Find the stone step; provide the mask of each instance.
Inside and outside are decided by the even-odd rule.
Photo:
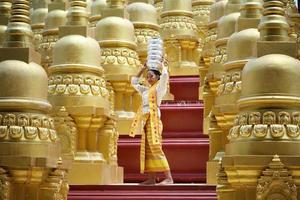
[[[184,199],[189,200],[216,200],[217,196],[215,190],[215,186],[211,185],[201,184],[176,184],[160,186],[155,185],[153,186],[144,186],[136,184],[125,184],[121,185],[70,185],[70,191],[68,196],[68,200],[124,200],[128,199],[133,200],[151,200],[155,199],[166,200],[180,200]]]
[[[202,183],[206,182],[206,163],[208,159],[209,147],[209,142],[208,138],[164,138],[163,141],[163,149],[165,153],[169,163],[172,173],[175,182],[180,183]],[[120,166],[124,167],[124,182],[142,182],[145,178],[145,176],[140,174],[139,169],[139,161],[140,141],[139,137],[134,138],[120,137],[118,144],[118,162]]]
[[[186,76],[182,77],[170,77],[170,91],[174,96],[174,100],[179,101],[183,100],[184,101],[193,101],[198,100],[199,96],[199,76]]]

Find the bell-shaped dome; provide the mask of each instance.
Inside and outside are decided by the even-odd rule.
[[[223,16],[224,16],[225,12],[225,8],[228,1],[226,0],[222,0],[218,1],[213,4],[212,5],[210,11],[210,22],[212,22],[217,20]]]
[[[107,3],[106,4],[106,0],[96,0],[92,2],[91,7],[91,16],[97,15],[101,15],[102,10],[106,7]]]
[[[80,35],[70,35],[64,37],[57,41],[53,48],[53,65],[70,64],[81,64],[93,66],[99,66],[100,68],[100,48],[98,42],[93,39],[89,37],[85,37]]]
[[[242,73],[242,100],[245,98],[257,97],[261,97],[269,99],[276,100],[276,96],[282,98],[288,96],[293,96],[298,98],[298,102],[300,99],[300,61],[292,57],[280,54],[271,54],[249,61],[245,66]]]
[[[252,28],[250,29],[242,30],[242,31],[232,34],[229,39],[227,45],[227,52],[228,62],[230,62],[240,60],[245,60],[258,57],[257,56],[257,40],[259,39],[260,35],[259,31],[256,29]]]
[[[240,15],[240,13],[234,13],[227,15],[220,18],[218,22],[217,35],[218,39],[230,37],[235,31],[235,29],[236,23]]]
[[[15,60],[7,60],[0,63],[0,83],[1,87],[0,94],[0,108],[5,106],[9,107],[14,105],[16,109],[39,109],[43,110],[51,108],[51,106],[47,100],[47,96],[48,80],[47,75],[43,68],[37,64],[33,62],[29,64],[21,61]]]
[[[62,25],[65,25],[67,21],[67,16],[66,18],[67,12],[63,10],[54,10],[50,12],[49,12],[45,20],[45,29],[55,29]]]
[[[137,2],[139,3],[133,3],[127,6],[127,10],[129,14],[130,18],[130,21],[134,23],[144,23],[157,25],[158,24],[157,19],[157,12],[155,7],[149,4],[143,3]]]
[[[174,0],[170,1],[163,1],[164,3],[163,8],[163,12],[174,11],[178,10],[192,12],[192,1],[190,0]]]
[[[45,20],[47,16],[48,10],[47,8],[37,8],[39,9],[35,9],[31,15],[30,17],[31,19],[31,24],[41,24],[45,23]]]
[[[135,40],[134,30],[134,26],[133,25],[129,20],[118,17],[106,17],[98,22],[96,26],[96,36],[95,36],[97,41],[121,41],[130,43],[134,44]]]

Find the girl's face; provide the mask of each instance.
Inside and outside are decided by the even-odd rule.
[[[147,80],[148,82],[151,86],[155,84],[158,80],[158,76],[153,73],[155,72],[149,71],[148,70],[147,76]]]

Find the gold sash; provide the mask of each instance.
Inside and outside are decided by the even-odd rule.
[[[157,81],[149,90],[149,98],[150,118],[151,128],[152,140],[152,144],[159,144],[160,142],[159,118],[158,114],[157,95],[157,87],[158,83]],[[131,126],[129,136],[133,137],[137,134],[135,133],[143,133],[144,129],[143,125],[143,120],[142,115],[143,117],[142,109],[142,105],[141,105],[138,110]]]

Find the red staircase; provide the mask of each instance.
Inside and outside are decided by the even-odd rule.
[[[136,138],[122,137],[119,139],[118,152],[119,165],[124,167],[125,184],[119,185],[98,185],[70,186],[70,191],[67,200],[124,200],[128,199],[133,200],[210,200],[217,200],[215,186],[205,184],[206,163],[208,159],[209,141],[207,137],[203,135],[202,128],[203,105],[201,101],[198,101],[198,91],[199,81],[198,77],[176,77],[170,79],[171,92],[175,97],[175,101],[168,102],[164,102],[161,108],[164,127],[163,138],[163,147],[171,168],[175,184],[162,186],[142,186],[134,183],[143,181],[145,177],[139,173],[139,154],[140,138]],[[189,183],[187,184],[178,184],[180,183]]]
[[[122,185],[118,185],[96,186],[91,185],[83,186],[71,186],[70,191],[68,196],[68,200],[128,200],[126,199],[135,200],[217,200],[215,190],[215,186],[199,184],[181,184],[162,186],[142,186],[134,184],[126,184]]]
[[[175,101],[164,102],[161,107],[163,126],[164,124],[163,137],[163,148],[169,162],[169,163],[175,183],[206,183],[206,163],[208,159],[209,143],[207,136],[203,135],[202,129],[203,103],[198,100],[199,77],[175,77],[170,79],[170,86],[171,92],[175,97]],[[124,181],[128,183],[134,183],[143,181],[145,177],[139,173],[139,156],[140,138],[123,137],[119,138],[118,153],[119,165],[124,167]]]

